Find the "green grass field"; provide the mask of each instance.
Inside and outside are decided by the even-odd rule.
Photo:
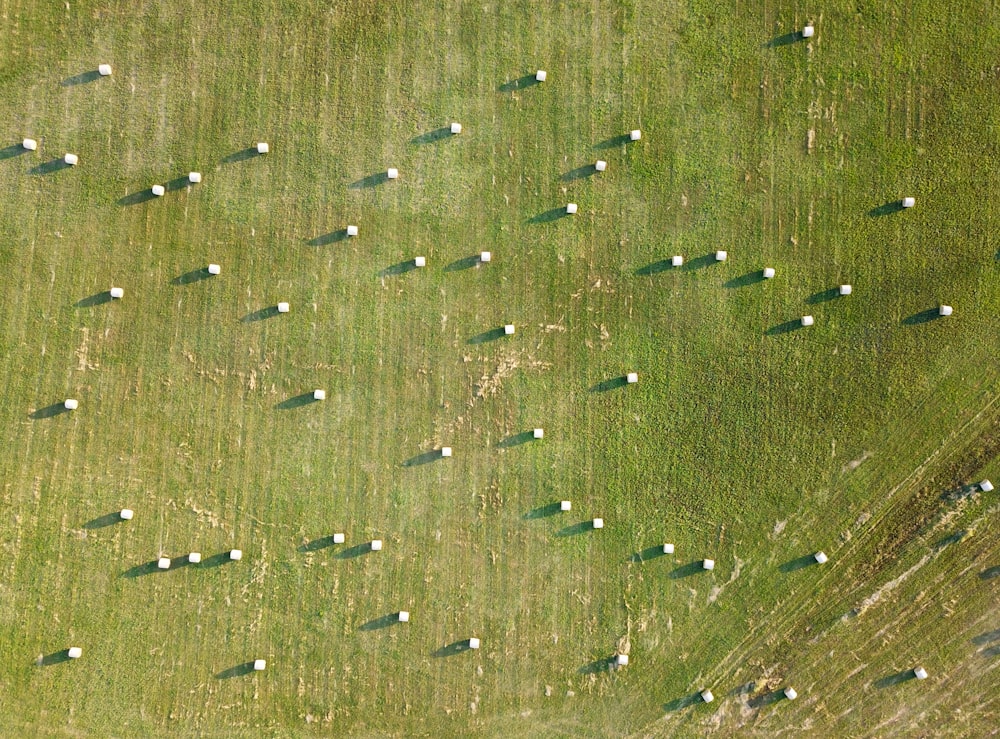
[[[638,0],[559,2],[117,2],[13,0],[0,4],[0,264],[8,277],[0,295],[0,446],[0,723],[6,736],[912,736],[985,736],[1000,723],[1000,507],[996,493],[970,494],[971,483],[1000,476],[1000,242],[1000,138],[1000,6],[995,2],[764,4]],[[193,551],[207,561],[159,573],[149,562]],[[69,396],[81,402],[73,413],[46,411]],[[163,199],[143,195],[155,183],[175,183]],[[74,169],[50,164],[68,151],[81,157]],[[240,155],[259,140],[271,143],[267,156]],[[629,667],[609,672],[608,658],[627,652]],[[808,41],[788,36],[810,21],[817,33]],[[325,402],[297,402],[316,387],[327,390]],[[236,546],[244,559],[220,564],[217,555]],[[111,78],[86,75],[104,61],[115,67]],[[221,263],[222,275],[196,280],[209,262]],[[205,177],[190,188],[177,181],[192,169]],[[101,299],[111,285],[125,288],[123,301]],[[939,302],[955,306],[951,318],[931,317]],[[356,549],[376,537],[386,542],[381,553]],[[909,194],[917,207],[897,212],[890,205]],[[453,120],[464,124],[461,136],[438,135]],[[242,668],[256,657],[268,660],[263,674]],[[574,217],[552,217],[570,201],[580,205]],[[289,315],[266,314],[279,300],[291,302]],[[627,371],[639,372],[638,385],[616,386]],[[450,646],[475,635],[478,652]],[[136,518],[107,524],[125,506]],[[522,84],[541,67],[546,83]],[[400,181],[377,181],[391,165]],[[906,679],[921,664],[929,679]],[[806,564],[817,549],[831,561]],[[431,459],[446,444],[454,458]]]

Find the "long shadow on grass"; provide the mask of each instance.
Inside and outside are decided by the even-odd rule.
[[[99,70],[95,69],[76,74],[61,81],[60,85],[64,87],[75,86],[85,84],[98,80],[101,76]]]
[[[748,705],[752,708],[760,708],[777,702],[786,698],[782,689],[764,693],[749,700]]]
[[[498,86],[498,91],[504,93],[510,92],[535,86],[539,84],[534,73],[532,73],[506,82]]]
[[[155,573],[159,571],[158,564],[158,560],[152,560],[152,561],[135,566],[123,572],[121,576],[128,579],[133,579]]]
[[[373,552],[370,543],[366,542],[366,543],[356,545],[338,552],[334,556],[338,559],[353,559]]]
[[[757,284],[766,280],[765,279],[761,270],[757,270],[732,279],[724,283],[724,287],[730,289],[736,289]]]
[[[980,634],[970,640],[975,646],[982,646],[990,643],[994,641],[1000,640],[1000,629],[994,629],[994,630]]]
[[[699,573],[705,571],[703,567],[703,560],[697,560],[678,567],[667,574],[670,579],[682,579]]]
[[[622,134],[620,135],[614,136],[595,144],[593,148],[597,150],[603,150],[613,148],[632,143],[629,134]]]
[[[412,258],[385,268],[378,272],[378,276],[381,277],[393,276],[405,274],[418,268],[414,260]]]
[[[301,553],[317,551],[333,546],[335,543],[333,535],[317,538],[297,547],[297,551]]]
[[[612,660],[610,657],[605,657],[594,660],[578,668],[577,673],[582,675],[595,674],[610,671]]]
[[[224,164],[235,163],[248,160],[260,156],[261,156],[255,146],[234,152],[224,157],[220,161]]]
[[[839,288],[831,288],[826,290],[820,291],[813,294],[806,298],[806,303],[811,304],[817,304],[830,301],[840,297],[839,292]]]
[[[979,578],[983,580],[990,580],[995,578],[1000,577],[1000,565],[988,568],[979,573]]]
[[[449,657],[463,653],[470,650],[468,639],[463,639],[439,648],[430,654],[432,657],[439,658]]]
[[[398,616],[398,612],[394,612],[369,621],[358,627],[359,631],[373,631],[383,629],[400,623]]]
[[[480,262],[480,254],[476,254],[461,258],[449,264],[443,268],[443,272],[450,272],[459,271],[472,268],[478,266]]]
[[[634,563],[640,563],[665,556],[662,545],[657,545],[659,546],[648,547],[640,551],[633,553],[626,561]]]
[[[713,251],[713,253],[706,254],[686,262],[681,268],[686,271],[693,271],[705,268],[715,264],[719,264]]]
[[[675,712],[696,704],[702,702],[700,693],[695,693],[690,695],[679,698],[664,704],[662,708],[664,712]]]
[[[389,181],[387,170],[381,172],[369,175],[349,184],[347,189],[354,190],[368,189],[376,187]]]
[[[628,384],[626,376],[619,376],[604,380],[596,384],[589,389],[589,392],[594,393],[602,393],[626,386]]]
[[[913,669],[908,669],[882,678],[874,682],[875,687],[879,689],[884,689],[892,687],[916,678]]]
[[[468,339],[466,343],[473,345],[487,343],[501,338],[505,336],[505,329],[502,327],[498,327],[476,335]]]
[[[450,127],[444,127],[418,135],[410,139],[410,144],[420,145],[432,143],[452,136]]]
[[[979,653],[985,658],[992,658],[1000,655],[1000,645],[995,645],[985,649]]]
[[[792,44],[805,39],[800,31],[793,31],[773,38],[763,44],[763,48],[776,48]]]
[[[30,414],[30,418],[37,420],[51,418],[70,411],[65,407],[64,402],[60,402],[35,410]]]
[[[780,565],[779,570],[784,573],[789,573],[811,566],[809,565],[817,564],[815,557],[811,554],[795,558]]]
[[[345,228],[339,230],[320,235],[306,241],[307,244],[311,246],[323,246],[341,241],[348,238],[347,229]]]
[[[110,291],[103,291],[84,298],[74,303],[74,308],[87,308],[96,306],[111,302],[112,299]]]
[[[226,669],[216,674],[215,678],[220,680],[243,676],[250,674],[254,671],[253,666],[254,664],[252,660]]]
[[[276,306],[269,306],[247,314],[240,319],[240,322],[247,323],[256,322],[272,318],[280,314]]]
[[[770,328],[765,332],[766,335],[771,336],[786,334],[802,328],[801,319],[794,319],[777,325]]]
[[[507,437],[501,440],[497,445],[498,448],[509,448],[530,442],[534,440],[533,431],[525,431]]]
[[[543,212],[528,219],[526,223],[533,224],[550,223],[569,216],[564,205]]]
[[[65,662],[70,660],[68,648],[39,657],[35,662],[36,666],[48,666]]]
[[[588,178],[597,173],[597,170],[594,164],[588,164],[569,171],[560,176],[560,181],[568,182]]]
[[[902,320],[902,324],[907,325],[919,325],[933,321],[940,317],[938,308],[932,308],[914,314],[907,317]]]
[[[592,521],[588,520],[566,526],[554,534],[558,537],[570,537],[586,533],[595,530]]]
[[[83,529],[93,530],[108,527],[125,521],[121,517],[119,510],[95,518],[83,524]]]
[[[128,194],[117,200],[117,204],[123,206],[129,206],[144,203],[156,198],[156,196],[152,193],[151,188],[145,188],[145,189]]]
[[[22,144],[18,143],[6,147],[0,150],[0,160],[11,158],[27,153],[28,150],[24,148]]]
[[[229,551],[218,553],[202,560],[198,567],[205,569],[218,567],[235,561],[231,559]]]
[[[883,204],[872,209],[867,212],[868,217],[881,217],[897,213],[904,209],[901,200],[897,200]]]
[[[671,259],[663,259],[639,268],[635,270],[635,274],[639,276],[646,276],[674,269]]]
[[[536,508],[529,511],[521,517],[525,520],[531,520],[549,517],[550,516],[555,515],[561,512],[561,506],[560,502],[554,502]]]
[[[71,167],[72,165],[67,164],[62,157],[45,162],[34,167],[29,170],[29,174],[36,175],[48,175]]]
[[[443,458],[440,450],[432,450],[417,455],[403,462],[401,466],[408,467],[412,467],[427,464]]]
[[[949,545],[959,543],[967,537],[969,533],[967,529],[960,529],[954,533],[940,539],[934,544],[934,549],[937,550],[943,549]]]
[[[280,410],[290,410],[313,404],[320,401],[315,399],[312,391],[288,398],[276,404],[274,407]]]
[[[192,284],[209,278],[213,276],[209,271],[207,267],[203,267],[183,274],[176,277],[171,280],[171,284],[177,286]]]
[[[165,191],[172,192],[186,188],[192,184],[189,179],[189,175],[183,175],[167,182],[164,186]]]

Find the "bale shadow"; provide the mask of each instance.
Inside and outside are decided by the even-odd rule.
[[[995,645],[985,649],[980,652],[983,657],[987,658],[991,658],[996,656],[1000,656],[1000,645]]]
[[[88,308],[104,304],[110,302],[112,299],[110,291],[103,291],[82,299],[73,304],[75,308]]]
[[[671,579],[680,579],[688,577],[704,571],[702,560],[697,560],[678,567],[671,571],[667,576]]]
[[[157,197],[152,192],[150,187],[143,190],[128,194],[117,200],[117,204],[121,206],[129,206],[144,203]]]
[[[453,136],[449,127],[444,127],[418,135],[410,139],[410,143],[416,145],[421,145],[435,142]]]
[[[463,639],[442,647],[431,653],[431,656],[437,658],[450,657],[467,651],[471,651],[468,643],[468,639]]]
[[[288,398],[276,404],[274,407],[279,410],[288,410],[298,408],[320,402],[314,398],[312,391]]]
[[[213,276],[209,271],[207,267],[203,267],[183,274],[176,277],[171,280],[171,285],[185,285],[195,283]]]
[[[255,146],[234,152],[224,157],[219,162],[223,164],[235,163],[261,156]]]
[[[932,308],[916,313],[907,317],[902,320],[902,324],[907,325],[918,325],[933,321],[940,317],[938,308]]]
[[[34,175],[46,175],[60,171],[71,167],[72,165],[67,164],[62,157],[37,165],[29,170],[29,174]]]
[[[69,652],[68,648],[39,657],[35,662],[36,666],[48,666],[65,662],[70,661]]]
[[[695,693],[690,695],[679,698],[665,704],[662,707],[664,712],[675,712],[696,704],[702,702],[700,693]]]
[[[533,431],[525,431],[507,437],[498,442],[497,448],[509,448],[530,442],[534,440]]]
[[[559,502],[555,502],[535,508],[529,511],[521,517],[525,520],[532,520],[539,519],[555,515],[561,512],[561,506]]]
[[[198,565],[202,568],[214,568],[233,561],[230,559],[230,555],[228,551],[212,555],[212,556],[202,560]]]
[[[401,466],[408,467],[423,465],[443,458],[441,454],[440,450],[432,450],[417,455],[403,462]]]
[[[357,630],[364,631],[373,631],[383,629],[399,623],[398,612],[394,612],[369,621],[359,626]]]
[[[618,376],[599,382],[590,388],[588,392],[597,393],[607,392],[628,385],[627,376]]]
[[[780,565],[779,570],[784,573],[788,573],[796,571],[817,563],[813,555],[809,554],[791,560]]]
[[[801,31],[793,31],[773,38],[763,44],[763,48],[776,48],[792,44],[805,39],[802,35]]]
[[[592,521],[588,520],[566,526],[554,534],[558,537],[569,537],[579,535],[594,530]]]
[[[806,298],[806,303],[811,304],[817,304],[830,301],[840,297],[839,291],[839,287],[817,292]]]
[[[978,635],[970,640],[975,646],[981,646],[1000,639],[1000,629],[994,629],[994,630]]]
[[[876,207],[868,211],[867,215],[872,218],[881,217],[900,212],[904,209],[901,200],[895,200]]]
[[[33,411],[29,417],[35,420],[51,418],[70,411],[65,406],[63,402],[59,402]]]
[[[757,284],[765,281],[762,270],[757,270],[729,280],[724,283],[724,287],[730,289],[736,289]]]
[[[415,262],[412,258],[385,268],[378,272],[378,277],[383,277],[401,275],[417,269]]]
[[[980,490],[978,484],[970,484],[943,492],[939,498],[943,501],[954,502],[977,494]]]
[[[961,529],[950,535],[942,538],[934,543],[934,549],[939,550],[944,548],[952,544],[958,543],[965,539],[969,532],[965,529]]]
[[[373,552],[369,542],[365,543],[356,545],[338,552],[333,556],[338,559],[353,559]]]
[[[111,526],[124,521],[121,517],[119,510],[95,518],[83,524],[83,529],[93,530]]]
[[[538,224],[554,222],[568,216],[565,206],[554,208],[536,215],[528,219],[526,223],[533,224]]]
[[[16,157],[28,152],[20,142],[6,147],[0,150],[0,160]]]
[[[280,314],[276,306],[269,306],[247,314],[240,319],[240,322],[245,323],[255,322],[265,320]]]
[[[472,345],[476,345],[491,342],[506,336],[504,327],[498,327],[476,335],[468,339],[466,343]]]
[[[983,580],[990,580],[995,578],[1000,577],[1000,565],[988,568],[979,573],[978,577]]]
[[[564,182],[569,182],[590,177],[597,173],[597,170],[594,164],[588,164],[569,171],[560,176],[560,180]]]
[[[680,268],[687,271],[693,271],[707,267],[718,263],[715,257],[715,253],[713,252],[708,254],[698,257],[687,262]]]
[[[795,331],[802,328],[801,319],[794,319],[774,326],[766,330],[765,334],[769,336],[781,335]]]
[[[250,661],[226,669],[216,674],[214,678],[221,680],[242,676],[255,672],[253,668],[254,662]]]
[[[597,150],[603,150],[618,147],[632,142],[631,141],[629,134],[621,134],[604,140],[594,145],[593,148]]]
[[[529,88],[540,84],[536,78],[534,72],[516,79],[507,81],[498,87],[498,91],[502,93],[512,92],[516,90]]]
[[[577,674],[586,675],[610,671],[612,662],[612,658],[608,657],[604,657],[590,662],[577,669]]]
[[[347,229],[345,228],[339,230],[320,235],[306,241],[307,244],[311,246],[323,246],[341,241],[348,238]]]
[[[192,184],[187,175],[184,175],[171,180],[164,184],[165,191],[172,192],[183,189]]]
[[[152,561],[135,566],[123,572],[121,576],[128,579],[133,579],[151,574],[159,571],[158,566],[158,560],[154,559]]]
[[[657,261],[637,269],[634,274],[641,276],[646,276],[670,270],[674,268],[670,259],[662,259],[664,260]]]
[[[749,700],[748,705],[752,708],[760,708],[777,702],[786,698],[782,689],[764,693]]]
[[[639,563],[665,556],[667,556],[663,551],[662,543],[661,545],[646,548],[640,551],[634,552],[626,561],[634,563]]]
[[[389,181],[387,170],[378,173],[369,175],[349,184],[347,189],[354,190],[368,189],[376,187]]]
[[[95,69],[80,73],[62,80],[60,84],[64,87],[75,86],[89,83],[95,81],[101,77],[99,70]]]
[[[301,553],[317,551],[333,546],[336,543],[332,534],[331,535],[315,539],[297,547],[297,551]]]
[[[878,679],[874,684],[877,689],[886,689],[916,678],[913,669],[908,669],[895,674]]]
[[[480,262],[480,254],[476,254],[461,258],[445,266],[443,270],[445,272],[451,272],[465,270],[477,266]]]

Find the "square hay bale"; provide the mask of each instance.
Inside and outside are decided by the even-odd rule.
[[[762,272],[764,279],[773,279],[776,273],[775,269],[771,267],[765,267]]]
[[[546,81],[547,77],[547,72],[544,70],[537,70],[535,76],[536,82],[542,82]]]
[[[801,33],[803,38],[810,38],[814,36],[814,28],[812,25],[808,25],[803,28]]]
[[[67,656],[71,659],[79,659],[82,655],[82,648],[78,647],[70,647],[67,652]]]
[[[993,491],[994,487],[992,483],[989,479],[985,479],[978,483],[980,490],[987,493]]]
[[[371,551],[381,551],[383,547],[383,541],[377,539],[370,542],[370,547]]]
[[[163,197],[166,191],[164,185],[157,184],[152,186],[151,191],[153,196],[158,197]]]
[[[26,150],[30,151],[34,151],[38,149],[38,144],[36,140],[29,138],[24,138],[22,142],[22,147]]]
[[[479,259],[480,263],[487,263],[491,262],[492,255],[490,251],[484,251],[480,253]]]
[[[218,264],[212,263],[208,265],[207,270],[210,275],[219,275],[221,272],[221,266]]]
[[[603,160],[597,160],[594,165],[596,172],[602,172],[606,171],[607,167],[607,162]]]
[[[408,623],[410,615],[408,611],[399,611],[397,615],[398,621],[402,623]]]
[[[199,183],[202,181],[202,177],[201,173],[191,171],[188,175],[188,179],[190,183]]]
[[[452,135],[456,135],[461,134],[462,130],[462,124],[457,122],[452,122],[450,125],[450,131]]]
[[[452,457],[452,448],[449,446],[443,446],[440,451],[441,457]]]
[[[188,562],[192,564],[197,564],[201,562],[201,552],[190,552],[188,555]]]
[[[232,561],[240,561],[243,554],[241,550],[237,549],[233,549],[229,551],[229,559]]]
[[[66,165],[73,166],[77,165],[79,161],[79,157],[75,154],[71,153],[66,153],[63,158]]]
[[[171,565],[171,560],[167,557],[160,557],[157,562],[158,569],[165,570],[169,569]]]
[[[506,324],[504,327],[504,335],[514,335],[516,330],[514,324]]]
[[[566,214],[576,214],[578,209],[577,203],[568,203],[566,206]]]
[[[604,525],[604,522],[602,518],[594,518],[592,521],[592,525],[593,529],[603,529]]]
[[[533,439],[542,439],[544,436],[544,428],[534,428],[533,431]]]
[[[570,500],[564,500],[560,502],[560,511],[570,511],[572,508],[572,504]]]
[[[673,554],[675,550],[674,544],[670,543],[663,543],[662,550],[663,554]]]
[[[345,543],[346,538],[344,533],[333,533],[333,542],[336,544],[341,544]]]
[[[468,638],[468,649],[480,649],[480,639],[475,637]]]
[[[393,180],[398,179],[399,175],[398,168],[388,168],[386,173],[387,179]]]
[[[801,326],[806,327],[814,325],[814,317],[811,315],[806,315],[801,317],[800,322]]]
[[[317,401],[326,400],[326,395],[325,390],[319,389],[313,390],[313,399]]]
[[[64,401],[64,407],[68,410],[76,410],[78,407],[78,400],[70,398]]]
[[[121,520],[132,520],[134,516],[134,511],[130,509],[125,508],[120,511],[119,515]]]
[[[917,666],[913,671],[914,677],[919,680],[923,680],[927,678],[928,674],[926,670],[921,666]]]
[[[414,263],[415,267],[421,268],[426,266],[426,256],[418,256],[414,258]]]
[[[629,372],[626,376],[626,382],[629,384],[634,384],[638,382],[638,374],[635,372]]]
[[[715,261],[720,262],[726,261],[728,256],[727,251],[723,250],[717,250],[714,255]]]
[[[280,313],[286,313],[290,312],[290,304],[287,302],[279,302],[277,305],[277,311]]]
[[[346,233],[348,237],[356,237],[359,232],[358,226],[354,225],[348,225],[346,229]]]
[[[715,562],[711,559],[704,559],[702,563],[703,569],[709,571],[714,570]]]
[[[630,131],[629,136],[630,141],[636,141],[640,140],[642,135],[641,130],[637,129]]]
[[[675,255],[671,257],[671,265],[674,267],[681,267],[684,262],[683,256],[679,255]]]
[[[258,142],[256,145],[256,149],[257,153],[261,155],[269,153],[269,144],[266,142]]]
[[[617,654],[614,658],[614,663],[616,667],[620,668],[629,665],[629,658],[627,654]]]
[[[264,671],[266,668],[266,660],[262,659],[255,659],[253,665],[254,671]]]
[[[902,208],[913,208],[915,205],[915,197],[904,197],[901,202]]]
[[[99,64],[98,71],[100,76],[108,76],[112,75],[112,69],[111,65],[107,64]]]
[[[843,284],[838,287],[838,295],[844,296],[852,294],[852,289],[853,291],[852,285],[848,284]]]
[[[110,297],[113,299],[119,299],[123,298],[124,293],[123,288],[117,287],[112,287],[109,291]]]

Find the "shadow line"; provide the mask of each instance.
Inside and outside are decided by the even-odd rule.
[[[435,142],[452,136],[450,127],[443,127],[438,129],[418,135],[410,139],[410,144],[421,145]]]
[[[245,663],[228,668],[216,674],[215,678],[220,680],[243,676],[254,672],[253,665],[253,660]]]
[[[356,545],[338,552],[333,556],[338,559],[351,559],[359,557],[369,553],[373,553],[369,542]]]
[[[345,228],[315,237],[306,241],[307,244],[311,246],[323,246],[341,241],[348,238],[347,229]]]
[[[588,520],[566,526],[554,534],[558,537],[567,537],[579,535],[594,530],[592,521]]]
[[[309,392],[285,399],[274,406],[277,410],[288,410],[298,408],[318,402],[314,397],[313,392]]]
[[[74,86],[92,82],[102,77],[97,69],[80,73],[62,80],[60,84],[64,87]]]
[[[468,644],[468,639],[463,639],[442,647],[431,653],[431,657],[439,658],[448,657],[462,653],[467,651],[471,651]]]
[[[30,418],[37,420],[42,419],[50,418],[69,412],[69,409],[65,408],[64,402],[60,402],[35,410],[30,414]]]
[[[117,204],[121,206],[129,206],[144,203],[156,198],[156,197],[152,192],[150,187],[143,190],[128,194],[117,200]]]
[[[646,276],[670,270],[674,268],[670,259],[662,259],[664,260],[657,261],[635,270],[635,274],[641,276]]]
[[[604,380],[596,384],[589,389],[589,392],[594,393],[598,393],[610,391],[627,385],[627,376],[619,376]]]
[[[247,314],[240,319],[240,322],[245,323],[255,322],[265,320],[280,314],[276,306],[269,306]]]
[[[867,215],[872,218],[885,216],[903,211],[902,201],[896,200],[876,207],[868,211]]]
[[[22,155],[28,152],[20,142],[6,147],[0,150],[0,160],[6,159]]]
[[[381,277],[394,276],[404,274],[417,269],[415,261],[411,258],[385,268],[378,272],[378,276]]]
[[[980,634],[971,639],[972,643],[977,646],[981,646],[1000,639],[1000,629],[994,629],[994,630]]]
[[[70,661],[69,653],[69,649],[64,649],[57,652],[51,653],[36,659],[35,664],[38,666],[48,666],[65,662]]]
[[[788,573],[796,571],[817,563],[813,555],[809,554],[795,558],[784,563],[779,566],[779,570],[784,573]]]
[[[199,564],[199,568],[215,568],[227,563],[231,562],[229,551],[214,554],[212,556],[202,560]]]
[[[635,563],[639,563],[665,556],[669,556],[663,552],[663,545],[649,547],[634,553],[626,560]]]
[[[764,693],[749,700],[748,705],[752,708],[758,708],[775,703],[786,698],[782,689]]]
[[[191,184],[187,175],[184,175],[171,180],[164,184],[165,191],[172,192],[186,188]]]
[[[979,573],[978,577],[983,580],[990,580],[995,578],[1000,577],[1000,565],[988,568]]]
[[[665,704],[664,704],[662,708],[664,712],[675,712],[696,704],[701,702],[702,700],[699,693],[695,693],[690,695],[679,698]]]
[[[387,171],[383,171],[378,173],[370,175],[349,184],[347,189],[354,190],[366,189],[376,187],[386,182],[389,180]]]
[[[773,38],[763,44],[763,48],[775,48],[792,44],[804,39],[802,35],[801,31],[794,31]]]
[[[497,448],[509,448],[530,442],[534,440],[533,431],[524,431],[505,438],[497,444]]]
[[[631,142],[630,136],[627,134],[623,134],[614,136],[595,144],[593,148],[597,150],[601,150],[613,148],[625,145]]]
[[[457,260],[449,264],[443,268],[443,272],[451,272],[463,270],[478,266],[480,262],[480,254],[475,254]]]
[[[103,291],[82,299],[73,304],[75,308],[86,308],[101,305],[110,302],[112,299],[110,291]]]
[[[681,579],[705,571],[703,568],[702,560],[697,560],[676,568],[667,575],[671,579]]]
[[[502,93],[512,92],[516,90],[528,88],[540,84],[536,78],[535,73],[531,73],[516,79],[507,81],[498,87],[498,91]]]
[[[724,287],[730,289],[736,289],[757,284],[765,281],[762,270],[757,270],[729,280],[724,283]]]
[[[46,175],[60,171],[72,167],[68,164],[61,157],[38,165],[29,170],[29,174],[34,175]]]
[[[940,317],[937,308],[932,308],[914,314],[903,319],[901,324],[908,325],[917,325],[933,321]]]
[[[383,629],[399,623],[398,612],[394,612],[369,621],[358,627],[359,631],[373,631]]]
[[[801,319],[795,319],[779,324],[768,329],[765,334],[769,336],[781,335],[795,331],[802,327],[801,323]]]
[[[551,223],[569,215],[566,210],[565,206],[554,208],[527,219],[527,223],[532,224]]]
[[[335,543],[333,535],[331,535],[315,539],[299,546],[296,550],[301,553],[317,551],[333,546]]]
[[[826,290],[817,292],[811,295],[806,299],[806,303],[811,304],[817,304],[830,301],[840,297],[839,288],[831,288]]]
[[[704,268],[717,263],[714,252],[693,259],[687,262],[680,268],[686,271],[692,271]]]
[[[417,455],[403,462],[401,466],[408,467],[418,466],[429,463],[442,458],[440,450],[432,450]]]
[[[501,338],[506,335],[503,327],[498,327],[476,335],[468,339],[466,343],[472,345],[476,345],[490,342]]]
[[[560,180],[564,182],[569,182],[587,178],[597,173],[597,170],[594,164],[588,164],[569,171],[560,176]]]
[[[535,508],[529,511],[521,517],[525,520],[533,520],[548,517],[557,514],[561,512],[561,507],[559,502],[555,502]]]
[[[152,561],[135,566],[123,572],[121,576],[129,579],[133,579],[151,574],[158,571],[158,560],[154,559]]]
[[[254,146],[232,153],[222,158],[220,162],[224,164],[234,163],[244,161],[261,155]]]
[[[194,283],[211,277],[207,267],[203,267],[183,274],[176,277],[171,280],[171,285],[185,285]]]
[[[590,662],[578,668],[577,673],[582,675],[593,674],[609,671],[611,667],[612,658],[605,657]]]
[[[895,674],[884,677],[878,680],[874,683],[875,687],[880,689],[884,689],[915,679],[915,675],[912,669],[908,669]]]
[[[114,511],[116,512],[106,514],[93,519],[83,524],[83,528],[90,530],[98,529],[114,525],[120,522],[124,522],[119,511]]]

